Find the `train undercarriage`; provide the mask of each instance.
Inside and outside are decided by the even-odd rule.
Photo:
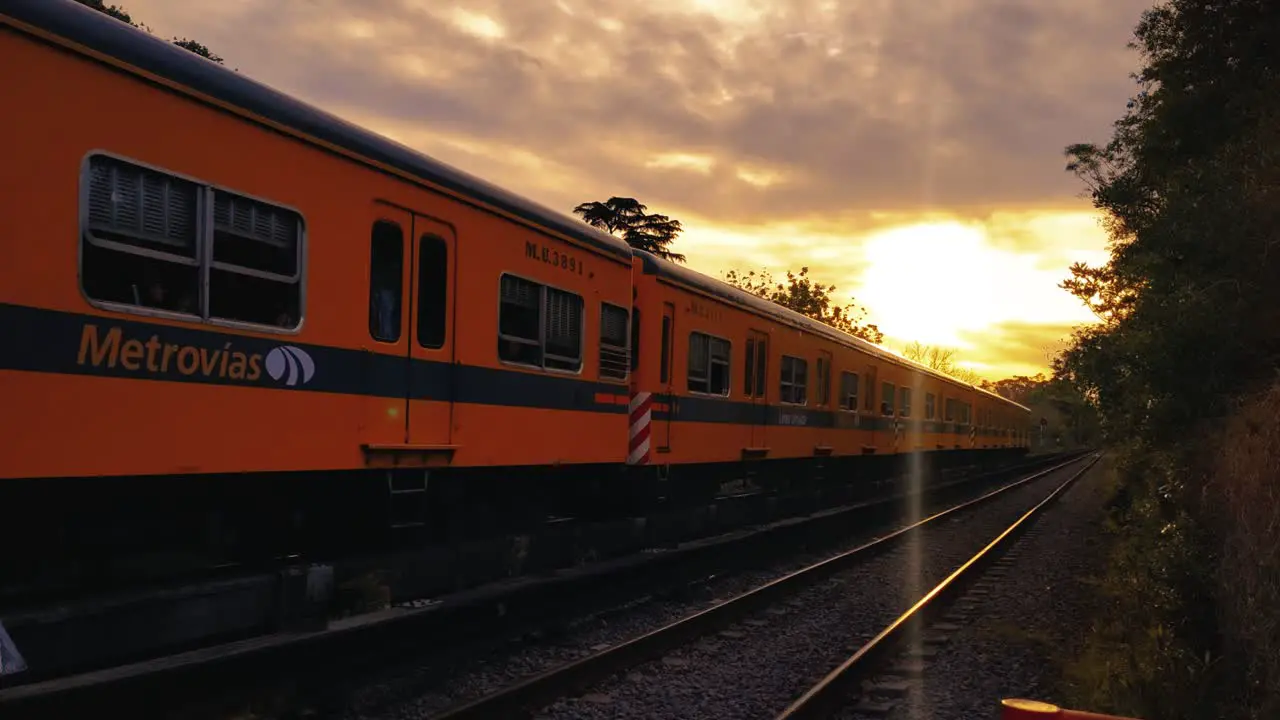
[[[1027,451],[1023,448],[1011,448],[667,466],[627,467],[613,464],[551,467],[387,469],[324,473],[291,473],[148,477],[27,479],[0,482],[0,508],[5,508],[5,541],[0,547],[0,605],[145,583],[203,576],[221,569],[241,571],[301,562],[321,562],[427,546],[447,546],[506,535],[535,534],[549,522],[569,520],[586,522],[641,517],[707,504],[727,496],[820,497],[827,489],[842,488],[841,498],[875,499],[963,467],[994,467],[1012,462]]]

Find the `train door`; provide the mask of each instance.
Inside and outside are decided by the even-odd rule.
[[[862,427],[866,432],[867,446],[878,450],[880,446],[880,434],[876,430],[883,419],[877,399],[880,392],[878,377],[877,366],[873,364],[868,364],[864,373],[865,381],[863,408]]]
[[[377,204],[372,214],[370,241],[368,340],[365,344],[361,371],[365,399],[365,412],[360,434],[362,442],[369,451],[393,451],[403,446],[407,439],[407,426],[410,338],[407,332],[411,249],[409,239],[413,230],[413,215],[401,209]]]
[[[675,313],[674,303],[664,301],[659,348],[659,392],[664,395],[661,402],[666,408],[665,419],[652,423],[654,434],[654,446],[657,452],[669,452],[671,445],[671,431],[673,418],[677,411],[677,400],[674,390],[673,348]]]
[[[747,347],[748,358],[746,366],[748,370],[744,385],[752,405],[750,447],[755,448],[767,448],[767,439],[766,435],[769,406],[767,398],[767,385],[768,335],[760,331],[749,329]]]
[[[817,448],[822,448],[826,452],[830,452],[834,441],[834,416],[831,405],[832,395],[833,358],[832,353],[826,350],[818,350],[815,372],[815,383],[814,404],[820,415],[812,422],[816,427],[815,439]]]
[[[453,425],[454,316],[453,312],[456,269],[456,238],[452,228],[443,222],[414,214],[413,223],[411,298],[409,333],[410,339],[408,396],[412,401],[407,412],[407,442],[411,447],[447,449],[451,445]]]

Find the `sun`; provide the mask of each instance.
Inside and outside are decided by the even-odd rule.
[[[1005,305],[1018,302],[1001,291],[1011,276],[1028,269],[1028,259],[991,249],[980,229],[957,223],[930,223],[890,229],[873,234],[864,241],[863,252],[867,265],[855,295],[887,334],[932,345],[964,346],[963,331],[982,329],[1002,320],[1009,314]]]

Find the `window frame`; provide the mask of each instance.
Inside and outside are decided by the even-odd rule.
[[[808,359],[782,353],[779,368],[779,403],[799,407],[807,406],[809,397],[808,392],[809,384]],[[798,402],[785,399],[787,394],[784,389],[789,386],[802,388],[804,396],[802,401]],[[802,363],[805,370],[805,381],[803,385],[797,385],[794,380],[794,367],[796,363]],[[786,376],[787,360],[791,360],[793,369],[790,381]]]
[[[541,288],[539,300],[539,336],[538,341],[541,363],[537,365],[510,360],[502,358],[498,347],[495,343],[495,355],[500,364],[521,368],[534,369],[564,375],[582,375],[585,370],[585,349],[586,304],[584,297],[573,291],[548,283],[542,282],[514,272],[502,271],[498,276],[496,299],[495,336],[500,343],[504,338],[501,332],[502,294],[502,277],[509,276],[531,283]],[[578,329],[579,343],[578,368],[571,370],[546,366],[546,292],[548,288],[571,295],[582,303]],[[527,342],[526,338],[510,338],[515,340]]]
[[[861,379],[859,373],[850,371],[840,371],[840,385],[839,404],[838,409],[845,412],[857,413],[860,409],[858,403],[860,399]],[[846,393],[846,381],[852,377],[853,393]],[[851,395],[854,402],[845,405]]]
[[[454,276],[450,271],[450,256],[455,251],[448,239],[433,231],[427,231],[409,241],[414,244],[415,267],[413,269],[411,288],[411,297],[413,316],[412,333],[419,348],[430,351],[442,350],[450,341],[450,303],[454,293],[451,284]],[[442,293],[440,312],[436,317],[439,323],[440,338],[438,344],[428,344],[424,341],[423,320],[426,316],[423,311],[425,298],[422,265],[427,256],[423,246],[428,242],[438,246],[444,253]]]
[[[936,393],[925,392],[925,419],[931,421],[936,419]]]
[[[686,391],[692,395],[716,398],[728,398],[732,392],[732,353],[733,345],[731,339],[701,330],[695,329],[688,332],[686,348]],[[689,386],[692,379],[689,372],[692,355],[691,349],[694,335],[700,335],[712,340],[718,340],[724,342],[728,348],[726,364],[726,377],[724,393],[711,392],[711,374],[713,362],[712,362],[709,342],[706,372],[707,391],[692,390]]]
[[[402,225],[394,220],[379,218],[370,223],[369,241],[370,257],[368,276],[368,284],[370,296],[370,320],[368,329],[370,338],[375,342],[387,345],[398,345],[403,338],[404,320],[404,293],[405,245],[406,236]],[[399,296],[395,297],[400,322],[395,329],[395,337],[391,339],[384,339],[377,336],[373,322],[374,298],[372,294],[374,287],[374,249],[378,231],[380,226],[393,227],[398,234],[399,246],[398,268],[399,276],[396,283]]]
[[[908,386],[897,386],[897,417],[904,418],[910,418],[912,409],[912,388]]]
[[[600,301],[599,328],[597,347],[599,364],[597,370],[597,377],[603,382],[626,383],[632,371],[632,354],[631,350],[632,332],[632,317],[630,312],[626,307],[606,301]],[[606,345],[604,341],[604,319],[606,307],[621,311],[625,319],[624,334],[624,346]],[[623,365],[624,370],[621,376],[605,374],[603,360],[606,347],[612,350],[620,350],[625,358]]]
[[[100,149],[90,149],[81,159],[78,184],[77,286],[82,297],[91,307],[124,314],[172,319],[224,328],[291,336],[300,334],[306,325],[309,266],[309,228],[305,214],[297,207],[172,170],[125,155]],[[210,314],[210,274],[214,267],[214,207],[217,193],[262,204],[294,215],[298,222],[296,241],[296,283],[298,290],[298,316],[293,327],[216,317]],[[191,262],[184,262],[164,253],[91,236],[89,219],[92,172],[92,161],[96,156],[195,185],[195,252]],[[198,312],[189,313],[92,298],[85,287],[85,243],[101,249],[197,268]],[[252,272],[244,273],[237,269],[219,268],[224,271],[272,280],[279,274],[233,266]]]
[[[898,387],[895,383],[887,381],[881,381],[880,385],[878,414],[883,417],[896,417],[897,404],[897,391]],[[887,393],[889,399],[886,403],[885,397]],[[886,405],[889,412],[886,412]]]

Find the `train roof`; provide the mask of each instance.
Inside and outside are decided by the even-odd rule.
[[[1030,409],[1005,397],[937,371],[864,340],[777,304],[754,295],[729,284],[673,262],[663,260],[646,251],[634,250],[635,255],[641,259],[645,273],[677,282],[737,306],[824,337],[838,343],[861,351],[878,358],[906,366],[921,373],[933,376],[953,384],[972,389],[1024,410]]]
[[[630,262],[632,248],[620,239],[592,228],[574,217],[555,211],[360,127],[120,21],[71,0],[5,0],[0,13],[66,39],[286,127],[501,210],[546,229],[566,235],[593,248]]]

